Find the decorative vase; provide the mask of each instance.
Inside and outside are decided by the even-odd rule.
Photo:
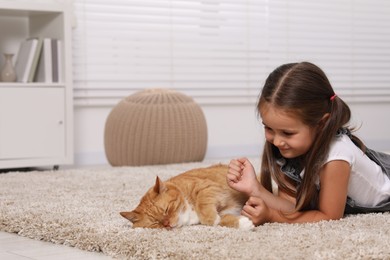
[[[12,61],[14,54],[4,53],[5,61],[5,63],[1,71],[1,81],[4,82],[15,82],[16,80],[16,72],[13,65]]]

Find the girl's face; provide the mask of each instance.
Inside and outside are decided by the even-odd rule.
[[[305,154],[310,148],[313,143],[316,133],[316,129],[305,124],[297,117],[290,112],[289,114],[284,110],[275,107],[268,104],[263,104],[260,110],[260,114],[265,128],[265,136],[267,141],[275,145],[279,150],[282,156],[286,158],[294,158]]]

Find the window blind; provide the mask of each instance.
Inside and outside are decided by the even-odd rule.
[[[307,60],[317,64],[327,73],[335,89],[354,100],[365,101],[390,101],[390,11],[390,2],[383,0],[372,1],[360,0],[339,1],[335,0],[297,0],[293,1],[283,0],[126,0],[73,0],[77,24],[73,37],[73,69],[76,104],[110,102],[144,88],[171,88],[183,91],[206,102],[217,103],[221,100],[226,103],[251,102],[255,100],[268,74],[282,63]]]

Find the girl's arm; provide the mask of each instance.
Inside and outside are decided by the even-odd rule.
[[[348,184],[350,173],[350,165],[345,161],[337,160],[339,161],[331,161],[324,166],[320,174],[320,184],[321,184],[319,196],[319,210],[302,211],[291,214],[283,214],[281,211],[271,208],[268,203],[260,197],[251,197],[243,209],[242,214],[250,218],[256,226],[257,225],[267,222],[286,222],[291,223],[314,222],[324,220],[333,220],[342,218],[344,212],[347,195]]]
[[[275,195],[262,186],[261,183],[257,182],[256,184],[257,188],[253,190],[253,192],[249,194],[249,197],[257,197],[262,199],[269,208],[274,210],[278,212],[282,211],[283,212],[293,212],[295,208],[296,203],[295,199],[280,191],[278,195]]]
[[[276,196],[263,187],[259,181],[257,180],[255,171],[253,166],[247,158],[241,158],[236,160],[232,160],[229,164],[229,169],[227,175],[227,181],[229,186],[234,189],[240,192],[244,193],[250,197],[258,197],[265,201],[268,206],[280,211],[287,212],[292,212],[295,207],[295,201],[289,200],[280,196]]]

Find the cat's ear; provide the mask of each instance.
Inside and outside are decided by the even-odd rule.
[[[157,175],[156,178],[156,182],[153,190],[158,194],[160,194],[166,190],[167,189],[165,185]]]
[[[132,222],[133,223],[139,220],[139,214],[133,211],[129,212],[120,212],[120,215],[125,218]]]

